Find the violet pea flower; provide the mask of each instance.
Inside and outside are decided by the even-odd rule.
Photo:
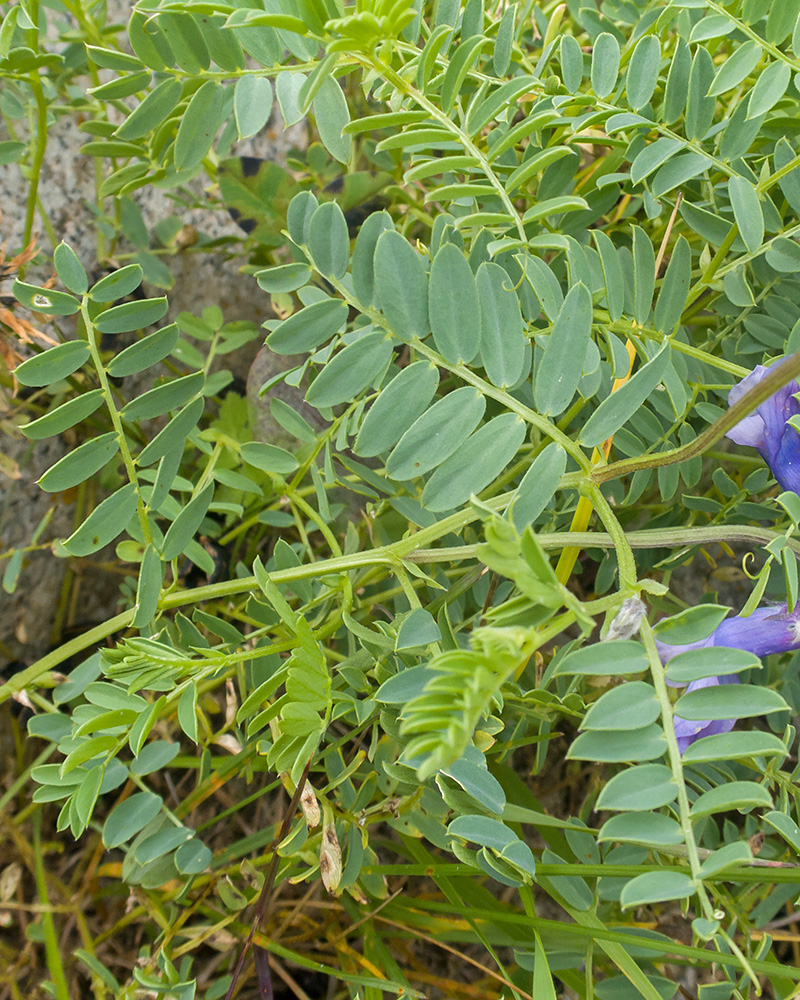
[[[800,493],[800,433],[787,422],[792,417],[800,414],[800,402],[794,397],[800,390],[796,380],[792,380],[764,402],[725,434],[739,445],[754,447],[769,466],[776,480],[783,489]],[[729,391],[728,402],[731,406],[763,379],[769,368],[758,364],[755,369]]]
[[[774,653],[782,653],[800,648],[800,601],[790,613],[785,604],[758,608],[749,617],[735,616],[725,619],[707,639],[684,645],[671,645],[655,640],[662,663],[666,665],[673,656],[691,649],[700,649],[715,646],[738,648],[752,653],[760,657]],[[692,722],[676,715],[673,720],[681,754],[696,740],[707,735],[729,732],[735,724],[735,720],[704,720]],[[718,677],[711,677],[692,682],[687,686],[687,691],[721,684],[738,683],[737,675],[726,675]]]

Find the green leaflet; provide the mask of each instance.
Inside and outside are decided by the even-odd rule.
[[[476,390],[470,387],[462,387],[451,392],[420,416],[403,435],[389,456],[386,465],[386,474],[391,478],[398,481],[410,480],[434,468],[450,457],[476,427],[483,415],[486,405],[483,396]]]
[[[382,331],[367,334],[346,347],[327,362],[312,384],[306,395],[307,402],[318,408],[334,406],[354,399],[376,379],[386,369],[392,356],[392,345]]]
[[[101,502],[92,512],[79,528],[62,543],[64,548],[71,554],[78,557],[88,555],[98,550],[110,542],[120,534],[136,511],[137,499],[134,484],[127,484]]]
[[[663,333],[671,333],[679,322],[687,299],[691,277],[691,246],[684,237],[680,236],[674,247],[659,293],[655,309],[654,322],[656,329]]]
[[[171,324],[151,334],[117,354],[111,359],[107,367],[108,373],[115,377],[122,377],[143,371],[151,367],[169,355],[177,344],[179,336],[178,324]]]
[[[374,274],[376,298],[393,332],[403,340],[410,340],[416,337],[424,338],[429,331],[428,310],[428,277],[422,259],[398,232],[387,231],[380,234],[377,240],[374,257]]]
[[[270,349],[279,354],[298,354],[312,351],[328,340],[343,327],[347,319],[347,306],[343,301],[336,299],[324,299],[302,309],[285,320],[268,336],[266,342]]]
[[[536,458],[521,481],[509,506],[511,517],[518,531],[535,521],[552,498],[565,471],[567,458],[566,453],[559,444],[551,441]]]
[[[102,405],[103,399],[102,390],[96,389],[85,393],[59,406],[50,412],[26,425],[19,427],[23,434],[31,440],[38,440],[59,434],[73,426],[92,414]]]
[[[534,396],[537,408],[543,414],[558,415],[567,408],[577,389],[591,332],[592,316],[592,303],[590,291],[582,282],[572,287],[566,297],[553,326],[542,358],[535,372]]]
[[[419,361],[403,369],[382,389],[363,421],[354,445],[355,454],[366,457],[377,456],[392,447],[426,409],[432,400],[439,382],[438,370],[427,361]]]
[[[758,194],[754,186],[747,178],[739,176],[732,176],[728,183],[729,196],[734,215],[741,236],[749,252],[754,253],[760,248],[764,238],[764,218]]]
[[[60,492],[87,480],[109,462],[118,451],[119,444],[116,432],[110,432],[88,440],[66,455],[47,470],[37,483],[46,492]]]
[[[195,496],[182,509],[167,531],[161,551],[161,556],[164,561],[170,561],[182,553],[194,536],[207,512],[214,493],[214,486],[212,482]]]
[[[238,79],[234,93],[234,110],[237,132],[240,139],[248,138],[260,132],[269,119],[274,99],[272,84],[268,79],[250,74],[246,74]]]
[[[349,236],[344,214],[336,201],[322,204],[314,212],[309,222],[307,238],[307,243],[317,268],[326,277],[341,279],[347,271],[349,255]]]
[[[595,40],[592,54],[590,74],[593,92],[600,98],[608,97],[616,85],[620,62],[620,46],[615,36],[607,32],[602,32]]]
[[[670,347],[665,343],[655,356],[633,375],[631,379],[600,403],[597,409],[589,419],[580,435],[581,442],[587,447],[598,446],[610,437],[634,415],[660,382],[670,358]]]
[[[350,135],[343,135],[342,131],[350,120],[348,105],[340,86],[333,77],[327,76],[322,84],[313,101],[313,108],[317,126],[323,145],[340,162],[347,163],[350,158],[352,140]]]
[[[175,165],[179,170],[188,171],[200,164],[210,150],[221,116],[223,101],[223,87],[216,80],[207,80],[193,95],[182,116],[175,142]]]
[[[460,249],[453,243],[446,243],[438,250],[431,266],[428,304],[431,330],[436,347],[445,360],[453,364],[472,362],[479,349],[481,329],[481,310],[475,278],[466,258]]]
[[[426,485],[421,501],[423,506],[432,511],[437,512],[454,509],[467,501],[471,494],[479,493],[493,482],[515,455],[525,439],[526,425],[516,414],[506,413],[492,419],[472,435],[443,463],[436,469]]]
[[[646,35],[638,41],[629,62],[626,80],[626,91],[628,102],[635,112],[647,105],[655,89],[659,74],[661,55],[661,46],[658,38],[653,35]]]
[[[477,270],[476,279],[480,310],[480,356],[488,378],[494,385],[504,388],[514,386],[523,375],[528,357],[524,325],[517,295],[510,287],[510,278],[506,270],[493,262],[483,262]]]

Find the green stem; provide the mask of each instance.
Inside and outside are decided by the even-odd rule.
[[[62,962],[57,933],[49,898],[41,839],[42,813],[41,809],[37,809],[33,816],[33,839],[34,873],[38,898],[42,907],[41,922],[48,968],[55,990],[56,1000],[70,1000],[70,993]]]
[[[779,364],[772,367],[767,374],[720,417],[693,440],[686,445],[656,454],[645,455],[618,461],[608,465],[595,467],[591,474],[594,483],[602,483],[642,469],[650,469],[682,462],[701,454],[722,438],[726,433],[789,382],[800,375],[800,351]]]
[[[477,159],[484,174],[496,191],[508,215],[514,222],[521,240],[527,243],[527,237],[521,218],[504,186],[491,167],[484,154],[456,124],[452,119],[388,65],[376,58],[372,59],[372,66],[379,74],[392,83],[399,92],[409,97],[445,128],[452,133],[468,154]]]
[[[86,329],[87,341],[113,427],[117,435],[121,455],[130,481],[134,486],[137,496],[137,512],[144,539],[146,545],[152,544],[152,536],[146,508],[133,459],[129,450],[120,415],[115,405],[113,396],[100,355],[97,341],[98,335],[94,328],[89,314],[88,300],[84,295],[81,306],[81,313]]]

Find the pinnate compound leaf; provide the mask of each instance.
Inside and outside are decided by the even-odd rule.
[[[350,344],[328,361],[313,382],[306,395],[307,402],[318,408],[334,406],[354,399],[384,372],[392,357],[392,345],[383,331],[367,334]]]
[[[54,464],[38,481],[38,485],[47,492],[60,492],[87,480],[104,466],[116,455],[119,445],[117,434],[112,431],[98,437],[87,440]]]
[[[137,504],[137,495],[133,484],[127,484],[101,502],[73,534],[61,544],[73,556],[80,557],[89,555],[103,547],[119,535],[136,512]]]
[[[488,378],[495,385],[501,388],[507,388],[516,384],[523,375],[528,355],[526,350],[527,344],[519,301],[516,293],[510,287],[511,282],[507,271],[496,263],[484,262],[478,267],[476,279],[480,308],[480,356]]]
[[[635,414],[660,382],[669,364],[670,354],[669,344],[664,344],[656,355],[649,361],[627,382],[601,402],[597,409],[588,420],[580,436],[581,443],[587,446],[597,446],[609,438]]]
[[[625,909],[656,902],[689,898],[695,893],[695,886],[691,877],[681,872],[667,871],[649,872],[635,877],[623,887],[620,898],[620,905]]]
[[[364,419],[354,445],[355,454],[365,457],[374,457],[391,448],[426,409],[432,400],[439,382],[438,370],[427,361],[418,361],[406,367],[383,388]]]
[[[481,315],[476,280],[466,258],[460,249],[453,243],[446,243],[438,250],[431,266],[428,301],[430,325],[437,350],[450,364],[469,363],[479,350],[481,327]]]
[[[466,502],[472,494],[479,493],[494,481],[516,454],[525,439],[527,425],[514,413],[505,413],[494,418],[468,438],[447,460],[434,471],[423,492],[421,502],[426,509],[436,512],[452,509]]]
[[[343,327],[347,320],[348,310],[346,303],[337,299],[323,299],[308,306],[290,316],[275,328],[267,338],[266,345],[277,354],[298,354],[312,351],[328,340]]]
[[[374,276],[377,301],[393,331],[402,339],[408,341],[415,337],[424,338],[429,331],[428,310],[428,277],[422,259],[403,236],[394,231],[387,231],[380,234],[377,240],[374,258]]]
[[[474,388],[467,386],[455,390],[436,403],[416,420],[402,436],[388,458],[386,465],[386,475],[397,481],[407,481],[427,472],[448,459],[468,437],[482,419],[486,404],[483,396]]]
[[[547,415],[557,415],[563,412],[572,400],[581,377],[584,360],[591,332],[592,316],[592,299],[590,291],[582,282],[578,282],[569,291],[554,323],[541,360],[536,370],[534,394],[538,411]]]
[[[103,401],[103,394],[101,389],[96,389],[81,395],[63,404],[36,420],[19,428],[24,435],[31,440],[40,440],[60,433],[74,426],[97,410]]]

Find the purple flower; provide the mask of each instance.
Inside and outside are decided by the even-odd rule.
[[[739,615],[727,618],[705,639],[684,645],[672,645],[655,640],[662,661],[665,665],[676,654],[690,650],[719,646],[742,649],[760,657],[774,653],[786,652],[800,647],[800,601],[790,614],[785,605],[775,605],[758,608],[747,617]]]
[[[662,662],[666,665],[671,658],[681,652],[717,646],[742,649],[760,657],[774,653],[781,653],[800,648],[800,601],[790,613],[785,604],[758,608],[749,617],[733,616],[724,620],[707,639],[684,645],[672,645],[655,640]],[[732,731],[734,720],[713,720],[690,721],[676,715],[673,720],[681,754],[696,740],[704,736]],[[737,675],[715,676],[692,682],[687,686],[687,691],[721,684],[738,683]]]
[[[800,414],[800,402],[794,397],[800,390],[797,381],[792,380],[727,432],[726,436],[738,444],[756,448],[769,466],[775,478],[783,489],[800,493],[800,435],[788,422],[789,418]],[[767,367],[760,365],[729,391],[728,404],[732,405],[764,378],[768,371]]]

